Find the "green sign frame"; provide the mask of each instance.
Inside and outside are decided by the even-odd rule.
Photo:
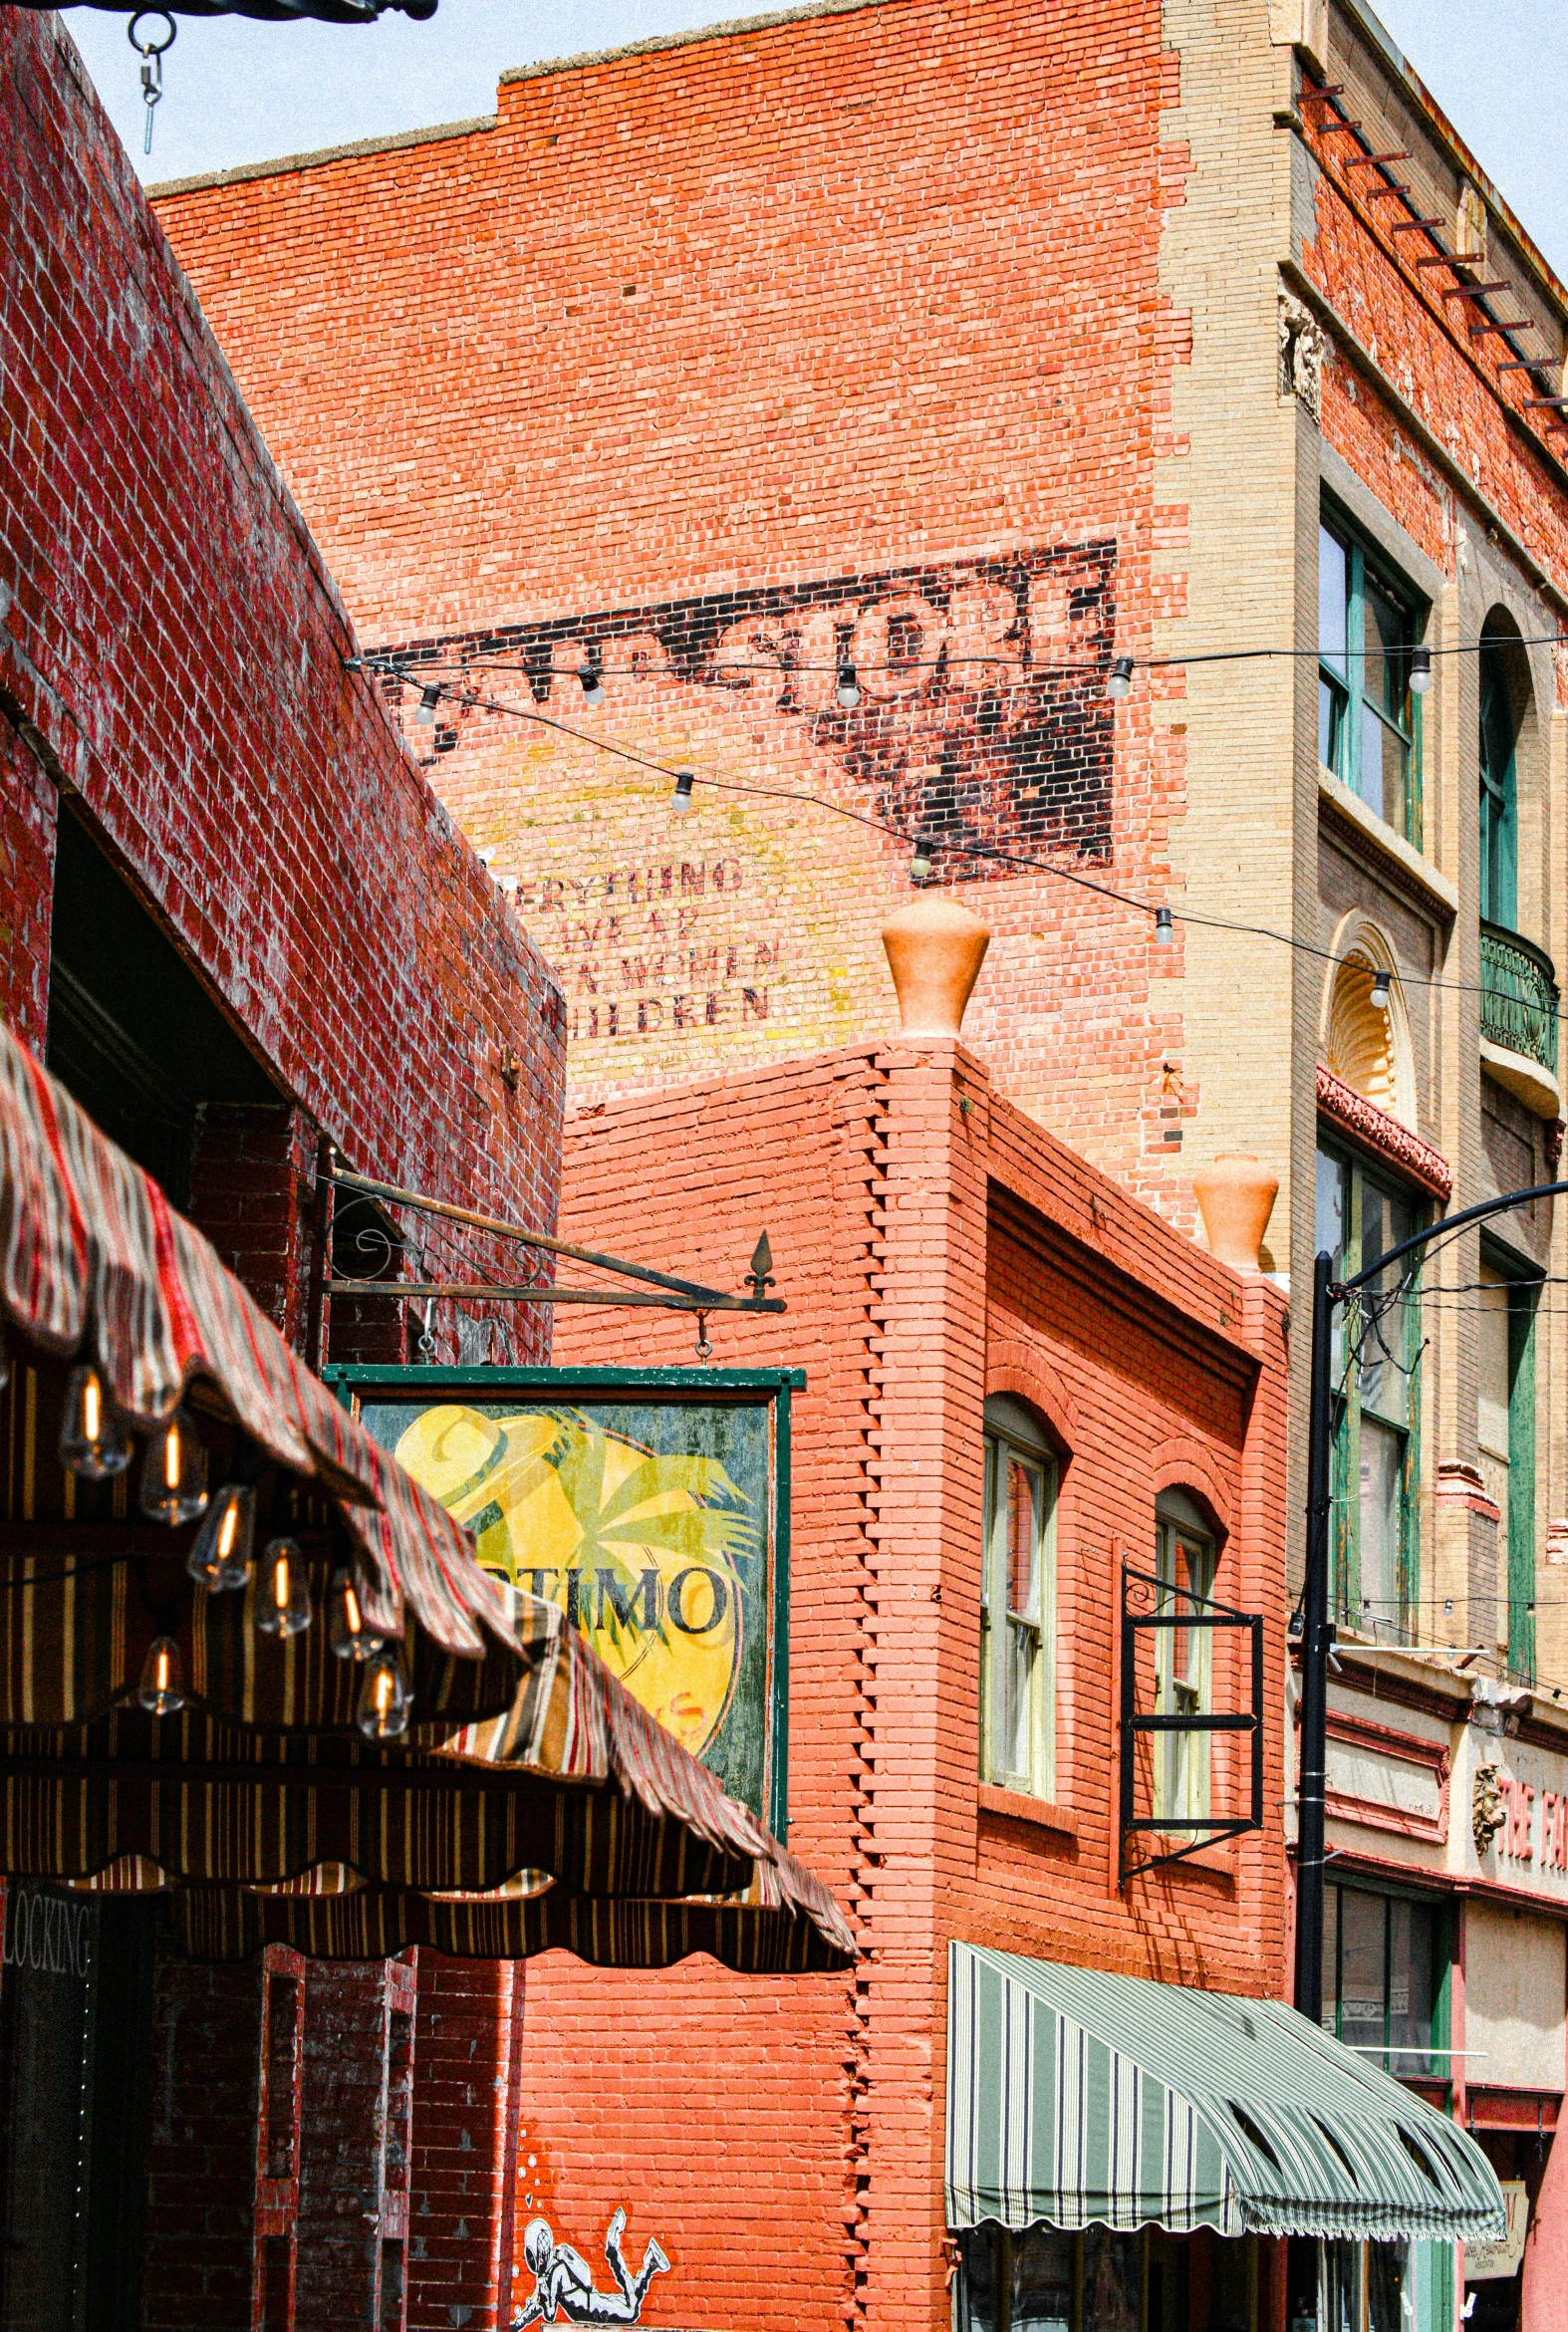
[[[425,1366],[328,1364],[323,1382],[390,1452],[400,1448],[417,1479],[430,1430],[439,1433],[442,1451],[463,1435],[494,1434],[477,1469],[456,1461],[462,1495],[425,1467],[426,1484],[483,1536],[490,1527],[511,1547],[502,1507],[485,1493],[488,1479],[521,1482],[559,1507],[564,1484],[577,1481],[585,1436],[597,1453],[595,1496],[602,1494],[607,1446],[615,1464],[659,1463],[673,1464],[677,1484],[641,1503],[658,1508],[651,1536],[717,1530],[734,1606],[721,1640],[734,1639],[729,1695],[696,1753],[782,1840],[787,1829],[791,1430],[791,1397],[807,1383],[801,1369]],[[586,1618],[575,1582],[587,1575],[581,1567],[515,1563],[513,1575],[539,1593],[555,1580],[564,1594],[552,1593],[617,1670],[624,1626],[636,1627],[639,1594],[668,1660],[718,1627],[731,1596],[709,1571],[686,1568],[667,1578],[645,1568],[627,1594],[612,1584],[607,1621],[605,1571],[597,1571],[598,1605]],[[693,1441],[735,1451],[743,1482],[711,1455],[680,1457],[679,1414],[703,1413]],[[558,1438],[520,1462],[502,1441],[535,1418],[554,1424]],[[652,1668],[634,1663],[629,1685],[648,1706]],[[730,1425],[712,1413],[739,1410],[756,1415]],[[741,1567],[760,1559],[760,1575],[749,1589]],[[747,1610],[765,1625],[758,1659],[755,1621],[745,1628]],[[708,1578],[707,1601],[683,1581]],[[409,1414],[395,1435],[388,1412]]]

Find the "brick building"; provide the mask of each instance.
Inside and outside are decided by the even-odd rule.
[[[1167,1537],[1202,1549],[1214,1597],[1266,1617],[1269,1667],[1283,1658],[1285,1304],[1263,1275],[1228,1271],[1007,1102],[967,1045],[891,1039],[693,1083],[674,1096],[617,1097],[573,1121],[564,1222],[652,1240],[678,1270],[747,1247],[763,1206],[788,1315],[777,1323],[709,1324],[717,1363],[786,1361],[806,1371],[794,1400],[789,1839],[857,1913],[867,1955],[852,1984],[819,1978],[782,1998],[698,1961],[672,1972],[659,2007],[620,1976],[592,1994],[558,1954],[529,1968],[528,2033],[553,2070],[530,2112],[530,2181],[583,2248],[634,2194],[672,2262],[654,2322],[779,2328],[946,2324],[959,2248],[945,2235],[942,2177],[948,1941],[1220,1991],[1277,1996],[1284,1979],[1279,1724],[1265,1726],[1267,1827],[1121,1886],[1117,1774],[1122,1567],[1163,1568]],[[1154,2233],[1149,2258],[1193,2326],[1220,2320],[1219,2295],[1260,2328],[1282,2320],[1284,2245]],[[1022,1731],[1009,1733],[996,1675],[982,1687],[981,1661],[1003,1657],[1008,1591],[981,1574],[999,1559],[997,1467],[1031,1504],[1042,1664],[1021,1691]],[[686,1361],[690,1329],[583,1332],[560,1320],[556,1359]],[[1246,1798],[1240,1769],[1216,1747],[1211,1784],[1216,1815]],[[1215,1652],[1213,1705],[1246,1701],[1228,1650]]]
[[[1553,1178],[1561,1136],[1555,968],[1568,944],[1560,856],[1568,498],[1560,416],[1568,294],[1362,0],[1182,0],[1038,13],[1003,0],[830,3],[504,75],[493,117],[164,188],[158,205],[264,426],[332,556],[365,633],[436,699],[425,736],[433,781],[515,894],[567,996],[573,1094],[585,1107],[877,1030],[879,918],[905,892],[913,836],[929,838],[936,879],[981,896],[995,938],[967,1025],[1001,1092],[1185,1229],[1194,1166],[1250,1151],[1283,1173],[1265,1263],[1299,1288],[1319,1240],[1360,1263],[1439,1209]],[[1342,1411],[1336,1608],[1347,1635],[1433,1648],[1426,1665],[1530,1694],[1568,1680],[1568,1443],[1551,1400],[1564,1371],[1560,1310],[1538,1295],[1568,1257],[1544,1202],[1458,1240],[1395,1312],[1386,1359],[1355,1371]],[[1468,1871],[1429,1856],[1418,1877],[1445,1955],[1428,1989],[1466,1973]],[[1550,2128],[1565,2084],[1562,2019],[1498,2112]],[[1292,1342],[1291,1511],[1300,1511],[1305,1336]],[[695,771],[695,814],[674,827],[653,764]],[[1425,2056],[1465,2114],[1464,2059]],[[1115,654],[1137,659],[1127,696],[1104,694]],[[1516,2278],[1492,2318],[1532,2321]],[[1363,1892],[1387,1906],[1390,1871],[1367,1864]],[[1150,910],[1171,904],[1174,944],[1159,945]]]
[[[343,669],[355,638],[334,587],[58,19],[8,9],[0,18],[0,141],[5,153],[0,450],[0,1006],[11,1025],[200,1225],[287,1337],[301,1336],[319,1139],[329,1137],[354,1168],[549,1222],[557,1205],[564,1022],[556,983],[364,683]],[[0,2318],[18,2326],[223,2327],[484,2325],[510,2231],[520,2033],[511,1968],[428,1956],[339,1969],[276,1948],[238,1965],[189,1965],[157,1943],[147,1905],[16,1885],[6,1906],[0,2008]],[[401,1313],[374,1302],[333,1324],[339,1355],[399,1348]]]

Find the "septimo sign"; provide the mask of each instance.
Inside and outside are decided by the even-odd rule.
[[[378,1370],[360,1367],[327,1372],[374,1436],[473,1534],[481,1564],[529,1593],[556,1603],[639,1700],[712,1769],[727,1791],[779,1828],[784,1812],[787,1600],[789,1396],[799,1372],[445,1369]]]

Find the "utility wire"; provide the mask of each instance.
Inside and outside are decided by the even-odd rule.
[[[1327,964],[1365,963],[1364,957],[1342,955],[1266,926],[1202,914],[1176,907],[1151,906],[1131,895],[1052,862],[976,844],[960,843],[938,833],[919,836],[805,790],[764,787],[703,771],[699,783],[715,790],[796,803],[821,809],[916,850],[945,853],[1055,877],[1153,919],[1165,913],[1185,925],[1262,938]],[[602,739],[534,709],[506,704],[451,683],[438,683],[440,695],[456,705],[543,726],[604,753],[673,780],[687,773]],[[1395,975],[1402,985],[1459,994],[1494,995],[1501,992],[1478,983],[1450,981],[1400,971]],[[419,681],[402,666],[369,656],[351,660],[351,666],[409,686]],[[1568,1022],[1568,1012],[1542,1013],[1542,1017]],[[1238,654],[1270,654],[1296,651],[1250,650]]]

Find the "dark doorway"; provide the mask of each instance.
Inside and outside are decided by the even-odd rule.
[[[75,815],[60,821],[55,884],[46,1064],[109,1136],[157,1180],[173,1207],[187,1206],[193,1145],[202,1105],[221,1103],[278,1103],[279,1091],[142,903]]]
[[[0,1983],[0,2332],[135,2332],[140,2318],[140,2268],[155,1908],[151,1903],[91,1897],[14,1880],[6,1890],[4,1975]]]

